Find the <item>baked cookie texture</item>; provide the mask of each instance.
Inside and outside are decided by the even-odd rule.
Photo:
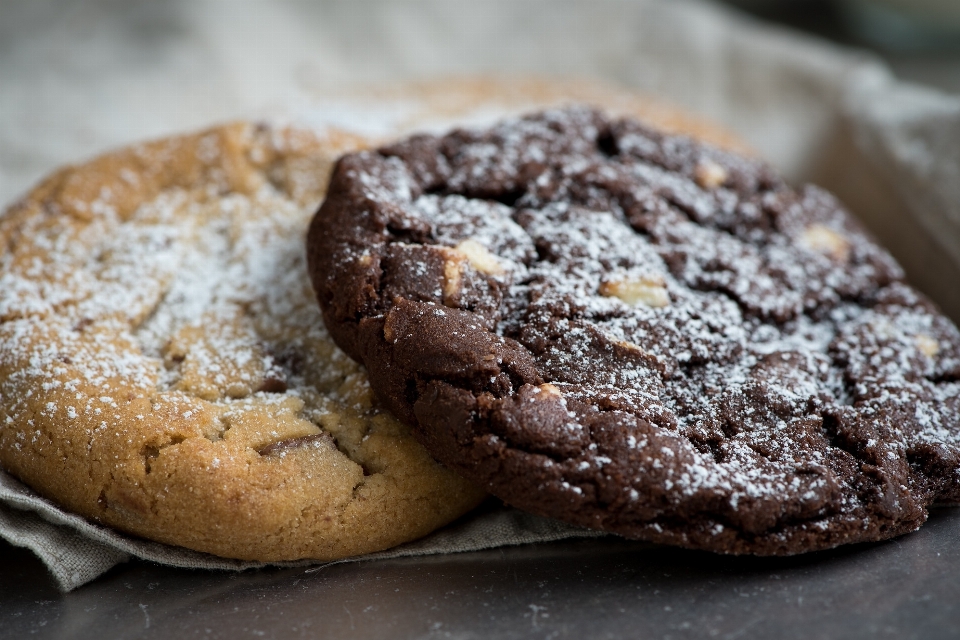
[[[789,554],[896,536],[920,527],[932,502],[960,499],[960,333],[930,302],[903,282],[903,273],[829,194],[809,185],[795,191],[765,163],[590,109],[571,107],[504,122],[487,130],[457,130],[443,137],[423,136],[342,158],[308,236],[310,271],[330,332],[345,351],[367,366],[374,390],[438,459],[508,502],[529,511],[642,539],[728,553]]]
[[[434,462],[401,423],[375,406],[364,371],[335,346],[322,324],[306,271],[302,245],[309,218],[321,199],[334,157],[361,144],[357,138],[240,123],[128,148],[58,172],[0,217],[0,459],[4,467],[43,495],[84,516],[132,534],[222,556],[250,560],[333,559],[383,549],[424,535],[476,506],[484,493]]]

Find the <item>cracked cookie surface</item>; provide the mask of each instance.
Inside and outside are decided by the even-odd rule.
[[[334,559],[379,550],[420,537],[466,512],[482,499],[482,491],[435,463],[399,421],[375,406],[364,371],[336,347],[323,327],[306,271],[303,240],[309,217],[321,199],[334,157],[361,144],[356,138],[240,123],[125,149],[57,173],[0,217],[0,460],[3,466],[43,495],[88,518],[140,536],[222,556],[251,560]]]
[[[920,527],[932,502],[960,499],[960,337],[955,326],[906,283],[899,267],[828,194],[810,185],[795,191],[764,163],[588,109],[571,107],[504,122],[488,130],[456,131],[444,137],[422,136],[341,159],[308,238],[310,271],[330,332],[346,352],[367,366],[375,391],[437,458],[509,503],[536,513],[637,538],[729,553],[787,554],[891,537]]]

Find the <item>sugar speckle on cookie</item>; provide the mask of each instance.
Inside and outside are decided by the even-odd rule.
[[[931,502],[960,498],[960,332],[922,296],[904,283],[901,268],[867,236],[832,196],[815,187],[791,188],[767,164],[626,119],[611,119],[594,110],[570,107],[503,122],[485,130],[457,130],[442,137],[417,136],[381,149],[350,154],[339,162],[328,198],[314,220],[309,242],[313,282],[331,333],[347,353],[367,365],[375,390],[439,459],[517,507],[626,535],[732,553],[790,553],[894,536],[920,526]],[[476,242],[478,259],[457,262],[455,291],[443,289],[444,271],[426,259]],[[545,383],[558,391],[564,405],[529,401]]]
[[[467,511],[484,493],[436,464],[398,422],[374,405],[362,369],[340,352],[322,326],[305,268],[303,237],[310,214],[323,194],[326,174],[335,155],[361,142],[348,136],[238,124],[122,150],[55,175],[0,218],[0,246],[13,246],[0,260],[0,463],[39,492],[83,516],[140,536],[229,557],[260,560],[331,559],[382,549],[420,536]],[[310,444],[323,433],[323,447]],[[268,455],[280,443],[283,455]]]

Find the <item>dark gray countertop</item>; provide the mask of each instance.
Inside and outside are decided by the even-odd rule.
[[[948,638],[960,636],[960,508],[936,509],[927,525],[916,533],[887,543],[856,546],[791,558],[725,557],[609,538],[534,545],[463,554],[331,566],[318,570],[298,568],[251,571],[237,574],[170,569],[139,561],[120,566],[99,579],[69,594],[58,594],[41,563],[28,552],[0,542],[5,561],[0,577],[0,636],[7,638],[97,639],[102,638],[578,638]]]

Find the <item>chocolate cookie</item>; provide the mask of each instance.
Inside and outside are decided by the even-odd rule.
[[[322,197],[334,158],[362,142],[349,136],[240,124],[127,148],[57,173],[0,217],[0,463],[43,495],[86,517],[136,535],[227,557],[255,560],[332,559],[378,550],[422,536],[476,506],[484,492],[434,462],[405,426],[375,406],[364,371],[337,348],[323,327],[306,272],[303,239],[310,217]]]
[[[330,332],[346,352],[366,365],[375,391],[439,460],[512,504],[533,512],[637,538],[729,553],[788,554],[895,536],[919,528],[934,501],[960,499],[960,333],[927,299],[904,283],[902,272],[830,195],[810,185],[795,191],[767,165],[680,136],[664,134],[629,119],[612,120],[593,110],[575,108],[537,114],[480,131],[456,131],[444,137],[423,136],[341,159],[308,237],[310,273]]]

